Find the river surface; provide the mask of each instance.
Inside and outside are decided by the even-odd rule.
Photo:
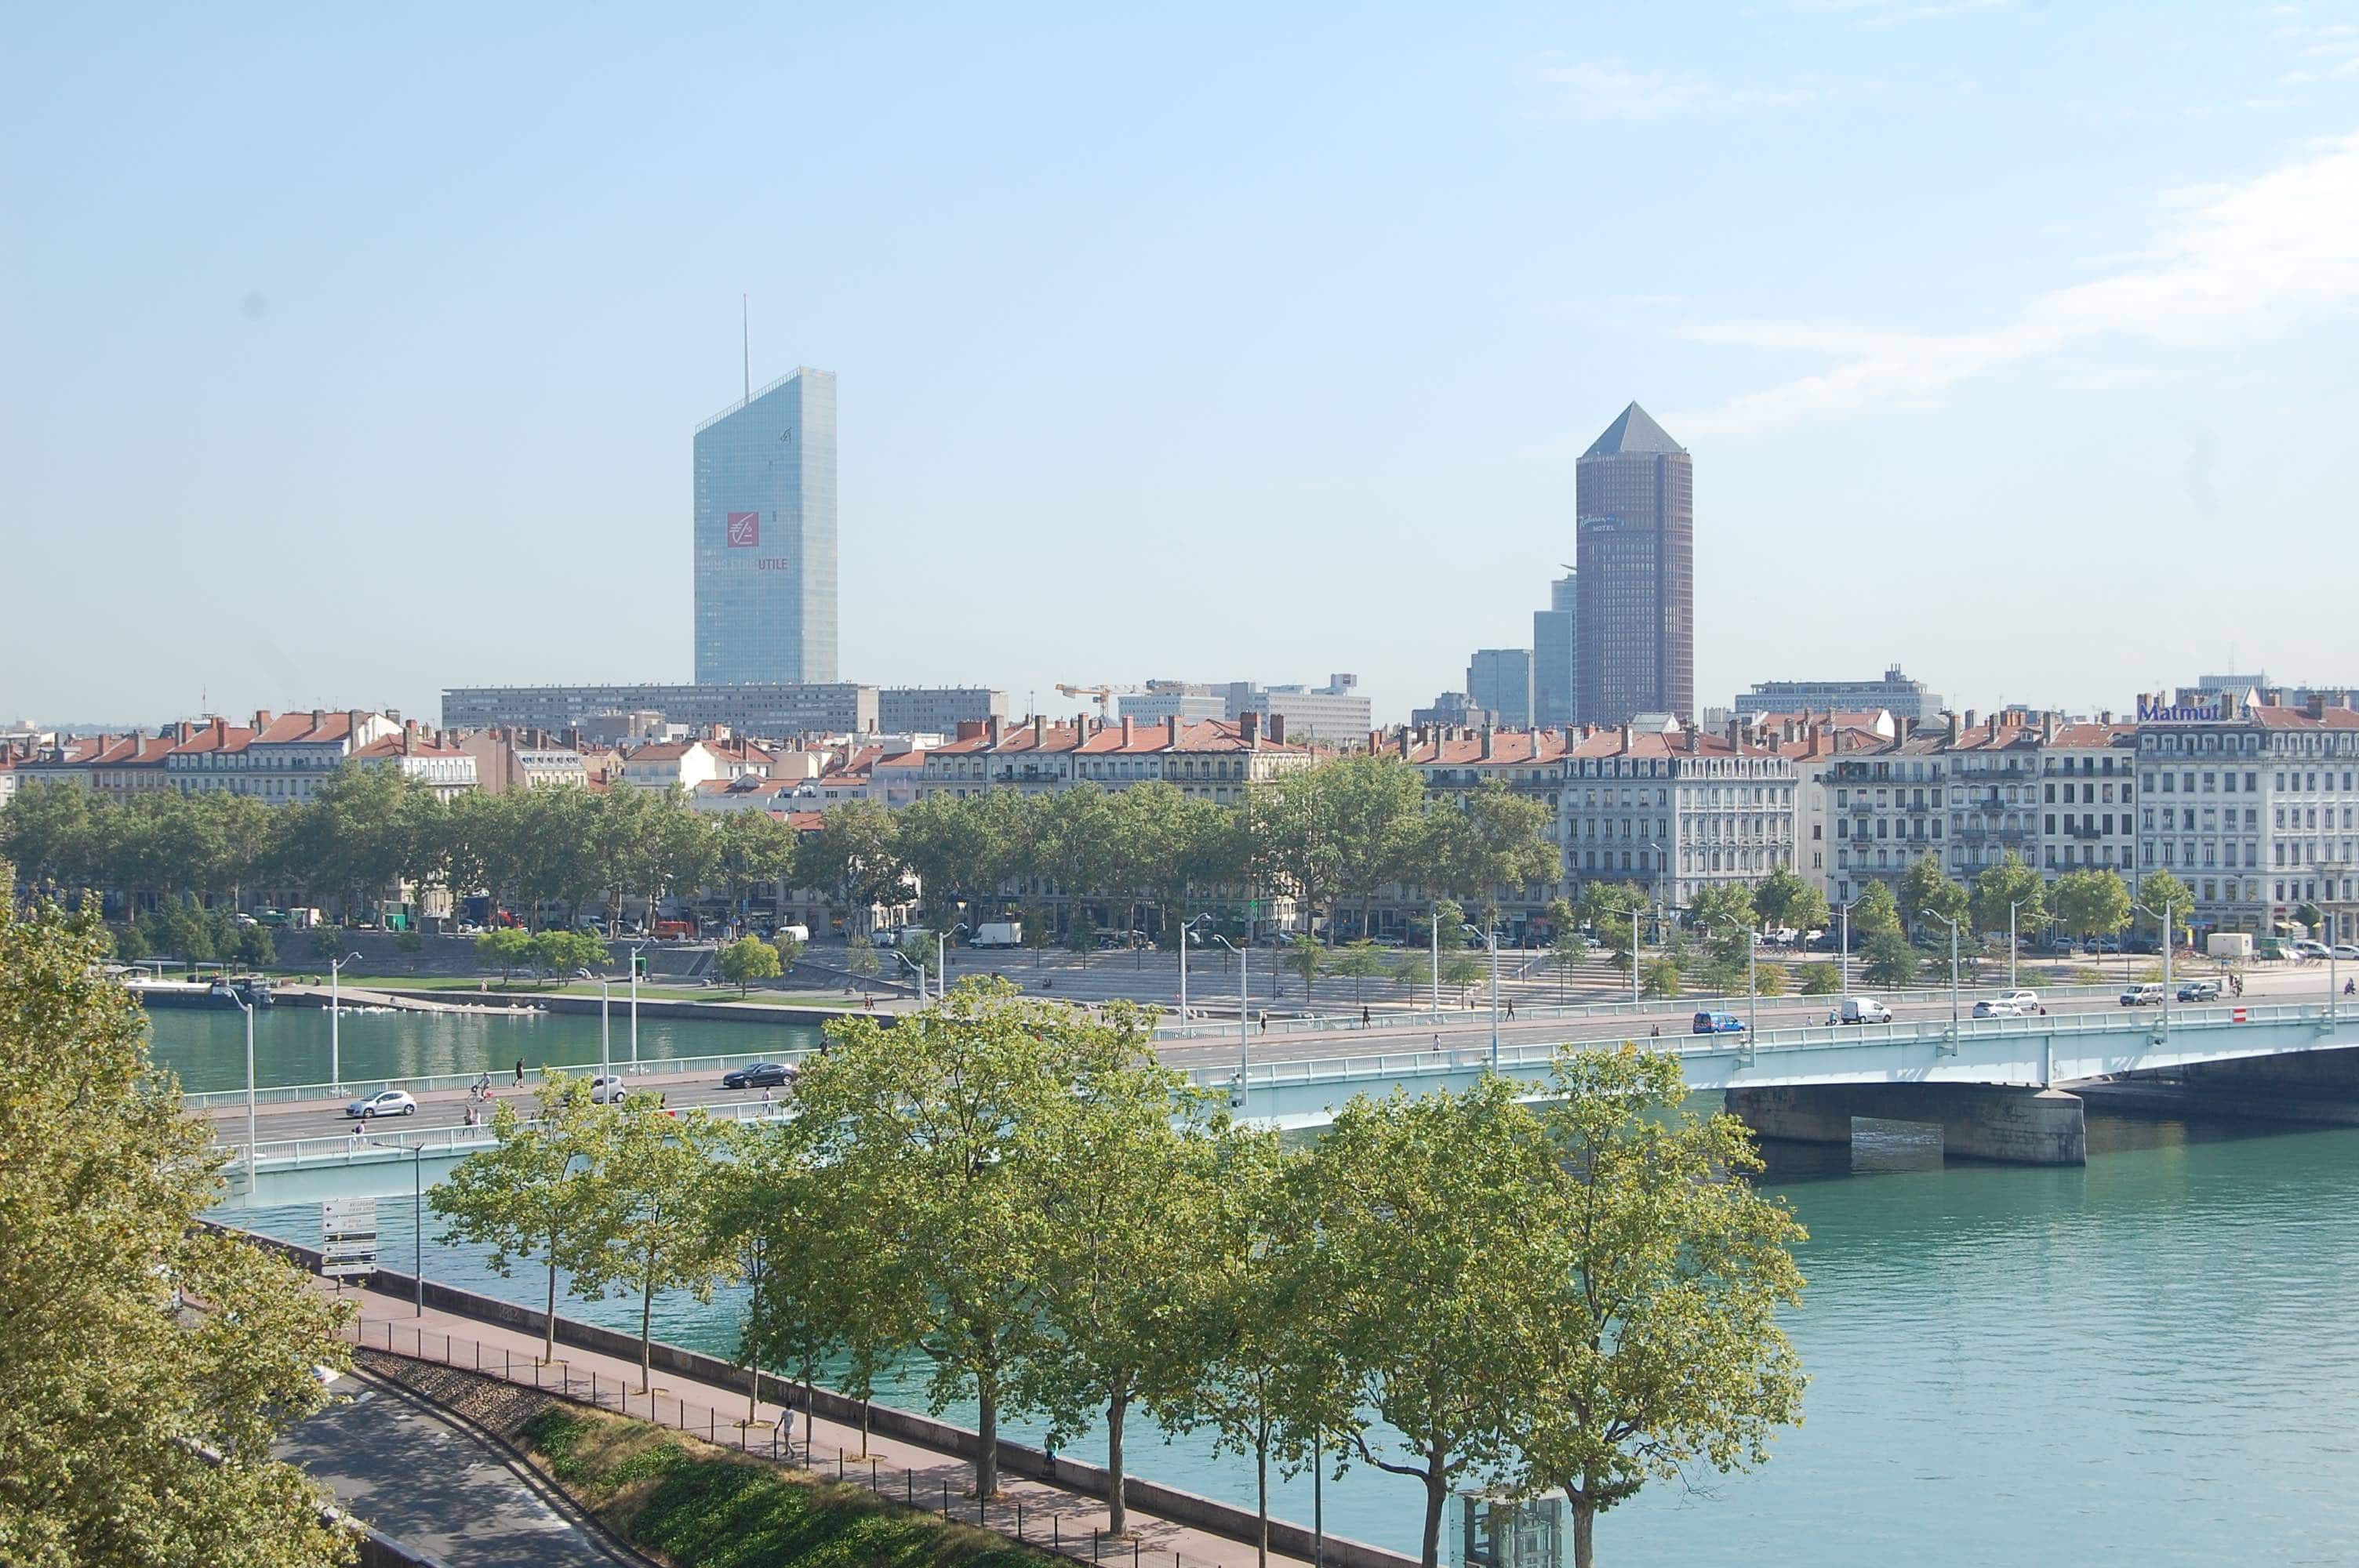
[[[1778,1437],[1768,1466],[1695,1491],[1662,1483],[1600,1522],[1601,1559],[1607,1563],[1765,1565],[2346,1563],[2359,1559],[2359,1130],[2277,1131],[2092,1115],[2086,1168],[2054,1170],[1949,1163],[1924,1140],[1897,1129],[1841,1152],[1775,1149],[1767,1189],[1790,1201],[1812,1234],[1800,1257],[1810,1292],[1788,1325],[1811,1377],[1804,1425]],[[515,1057],[518,1039],[596,1056],[596,1021],[411,1020],[352,1020],[371,1071],[463,1071]],[[1414,1483],[1358,1468],[1325,1488],[1330,1530],[1413,1553],[1420,1510]],[[1212,1455],[1201,1433],[1131,1442],[1137,1472],[1251,1506],[1250,1464]],[[723,1354],[734,1345],[735,1300],[725,1292],[712,1303],[659,1302],[658,1336]],[[532,1302],[532,1276],[500,1280],[466,1249],[435,1245],[429,1214],[429,1276]],[[159,1053],[191,1078],[221,1027],[217,1015],[158,1016]],[[748,1033],[724,1024],[643,1025],[642,1047],[693,1054],[745,1049]],[[380,1214],[387,1260],[407,1267],[414,1238],[408,1202],[386,1201]],[[300,1013],[264,1022],[287,1036],[281,1073],[307,1076]],[[272,1234],[316,1240],[316,1208],[256,1216]],[[572,1314],[636,1330],[633,1303],[573,1302]],[[1308,1522],[1310,1487],[1302,1478],[1283,1486],[1276,1509]],[[914,1374],[886,1399],[916,1409],[924,1402]]]

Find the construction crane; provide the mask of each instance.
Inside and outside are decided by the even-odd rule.
[[[1094,699],[1099,708],[1101,719],[1111,719],[1114,699],[1121,696],[1136,694],[1139,688],[1134,686],[1095,685],[1059,683],[1056,687],[1059,693],[1068,697],[1089,697]]]

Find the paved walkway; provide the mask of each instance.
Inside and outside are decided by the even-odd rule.
[[[456,1568],[611,1568],[630,1561],[612,1552],[594,1531],[562,1513],[513,1469],[506,1455],[484,1439],[432,1412],[430,1407],[348,1376],[332,1391],[345,1399],[291,1430],[273,1450],[330,1488],[340,1507],[408,1547]]]
[[[872,1436],[864,1454],[857,1429],[820,1419],[807,1426],[806,1415],[764,1401],[743,1444],[756,1453],[810,1449],[812,1470],[866,1482],[882,1493],[998,1530],[1089,1559],[1094,1547],[1107,1564],[1136,1563],[1137,1568],[1253,1568],[1255,1547],[1131,1509],[1134,1541],[1094,1542],[1108,1519],[1099,1500],[1030,1479],[1003,1474],[1003,1498],[977,1515],[971,1464],[900,1440]],[[430,1309],[419,1315],[407,1300],[354,1288],[342,1293],[361,1305],[360,1343],[557,1390],[734,1445],[748,1409],[745,1387],[723,1388],[658,1368],[651,1394],[641,1394],[637,1362],[560,1344],[558,1364],[538,1368],[539,1336]],[[1269,1562],[1279,1568],[1307,1568],[1307,1560],[1271,1552]],[[790,1429],[775,1424],[790,1416]]]

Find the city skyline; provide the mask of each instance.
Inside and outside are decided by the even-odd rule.
[[[1636,398],[1711,471],[1694,613],[1699,700],[1766,678],[1868,678],[1895,656],[1962,707],[2027,701],[2095,711],[2204,667],[2266,665],[2289,682],[2347,676],[2338,617],[2288,611],[2275,579],[2294,550],[2305,582],[2350,582],[2359,275],[2359,119],[2345,18],[2321,9],[2121,27],[2098,8],[1778,6],[1630,21],[1606,57],[1539,9],[1369,22],[1345,39],[1304,16],[1168,26],[1010,18],[984,90],[970,30],[726,17],[669,38],[534,18],[427,46],[394,22],[321,18],[301,34],[216,19],[116,31],[69,14],[26,19],[0,74],[12,143],[54,149],[0,172],[23,229],[1,318],[0,510],[16,597],[0,632],[0,711],[60,721],[154,721],[159,673],[174,711],[374,704],[425,712],[446,685],[691,678],[692,577],[679,557],[679,433],[741,385],[738,295],[750,294],[755,359],[826,363],[852,378],[856,436],[842,453],[842,678],[884,685],[988,684],[1054,708],[1054,685],[1211,666],[1256,679],[1351,667],[1384,719],[1430,698],[1476,648],[1517,646],[1573,542],[1572,460],[1602,416]],[[817,127],[784,162],[740,150],[782,93]],[[281,90],[267,106],[209,89],[259,59]],[[643,111],[612,125],[593,109],[620,96]]]

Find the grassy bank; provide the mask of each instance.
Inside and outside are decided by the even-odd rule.
[[[665,1427],[582,1407],[544,1393],[459,1370],[363,1350],[362,1365],[490,1429],[523,1453],[582,1509],[635,1549],[679,1568],[1052,1568],[1057,1561],[993,1533],[882,1500],[858,1486],[834,1482],[700,1442]]]
[[[995,1535],[883,1502],[857,1487],[831,1483],[715,1449],[658,1427],[599,1412],[553,1406],[529,1418],[518,1432],[521,1443],[578,1502],[633,1545],[685,1568],[750,1568],[756,1564],[859,1565],[863,1568],[1041,1568],[1049,1560]]]

